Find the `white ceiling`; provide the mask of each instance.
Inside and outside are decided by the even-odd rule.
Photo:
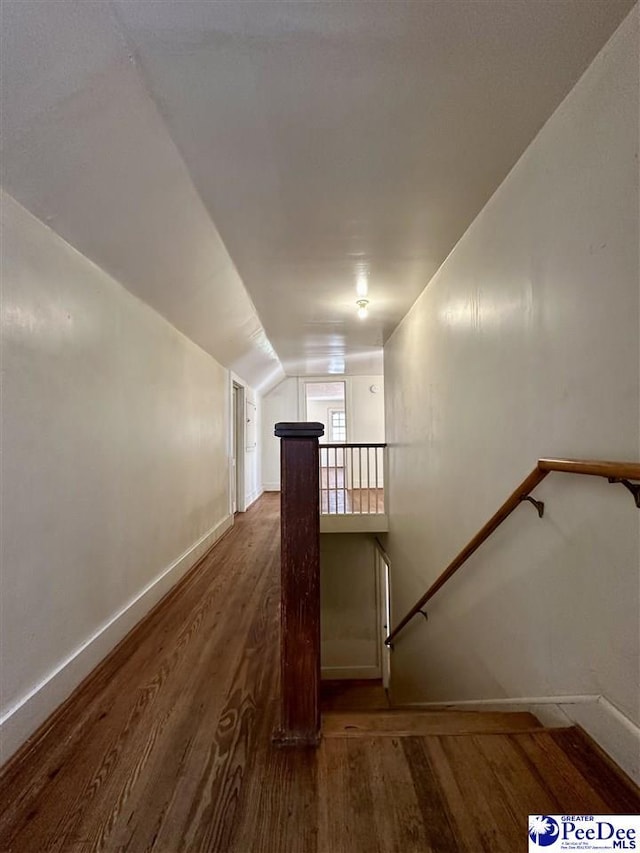
[[[633,4],[632,0],[453,0],[334,2],[212,2],[181,0],[3,0],[3,184],[16,199],[217,358],[259,388],[267,388],[287,374],[375,373],[381,370],[381,346],[515,161]],[[363,270],[369,274],[370,317],[363,322],[355,317],[356,277]]]
[[[345,395],[345,383],[341,381],[335,382],[316,382],[313,381],[304,383],[306,401],[319,401],[344,399]]]

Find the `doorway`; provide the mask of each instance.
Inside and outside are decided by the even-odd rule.
[[[245,415],[245,390],[243,386],[233,381],[231,399],[231,423],[230,427],[231,443],[230,453],[231,461],[230,480],[231,512],[234,514],[245,509],[244,482]]]
[[[323,423],[326,433],[319,443],[326,445],[335,445],[335,447],[320,447],[320,477],[321,511],[327,513],[341,511],[338,502],[344,501],[347,484],[345,480],[345,452],[340,446],[347,442],[348,428],[346,404],[346,383],[342,381],[305,381],[304,386],[304,417],[306,421]]]
[[[391,631],[390,563],[388,556],[376,536],[375,540],[377,595],[379,620],[378,629],[380,664],[384,690],[389,691],[391,658],[390,648],[386,646],[384,641]]]

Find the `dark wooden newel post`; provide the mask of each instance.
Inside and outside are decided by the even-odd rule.
[[[274,735],[274,743],[285,746],[317,746],[320,736],[320,580],[319,475],[318,438],[325,433],[322,423],[277,423],[274,434],[281,439],[281,703],[280,726]]]

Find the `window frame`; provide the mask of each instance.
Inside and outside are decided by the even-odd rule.
[[[334,444],[345,444],[347,436],[346,429],[346,409],[344,408],[337,409],[337,408],[329,409],[327,411],[329,423],[329,431],[328,442]],[[343,423],[336,427],[334,423],[334,416],[340,415]],[[342,438],[336,438],[335,435],[336,431],[340,431]]]

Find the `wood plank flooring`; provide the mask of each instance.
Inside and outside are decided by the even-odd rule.
[[[374,514],[384,514],[384,492],[383,488],[371,489],[353,489],[342,488],[338,489],[320,489],[320,510],[322,514],[327,515],[361,514],[365,515]]]
[[[341,467],[330,467],[320,466],[320,510],[322,514],[384,514],[384,491],[383,487],[351,488],[347,487],[345,480],[345,469]]]
[[[361,711],[386,710],[390,708],[387,693],[383,687],[382,679],[340,680],[322,680],[321,685],[321,707],[323,712],[338,711]]]
[[[269,741],[276,722],[278,689],[279,495],[265,495],[234,527],[181,586],[112,655],[0,778],[0,851],[46,853],[214,851],[220,853],[451,853],[455,851],[509,853],[526,850],[527,813],[640,813],[639,792],[614,770],[580,733],[574,729],[463,735],[417,733],[326,737],[318,750],[276,750]],[[377,707],[381,689],[362,685],[354,691],[363,707]],[[328,690],[327,707],[345,713],[345,693]]]
[[[323,737],[358,737],[364,735],[403,737],[422,735],[460,735],[497,733],[501,734],[519,731],[539,730],[543,728],[535,716],[527,712],[513,712],[443,711],[390,710],[373,712],[337,711],[325,713],[323,723]]]

